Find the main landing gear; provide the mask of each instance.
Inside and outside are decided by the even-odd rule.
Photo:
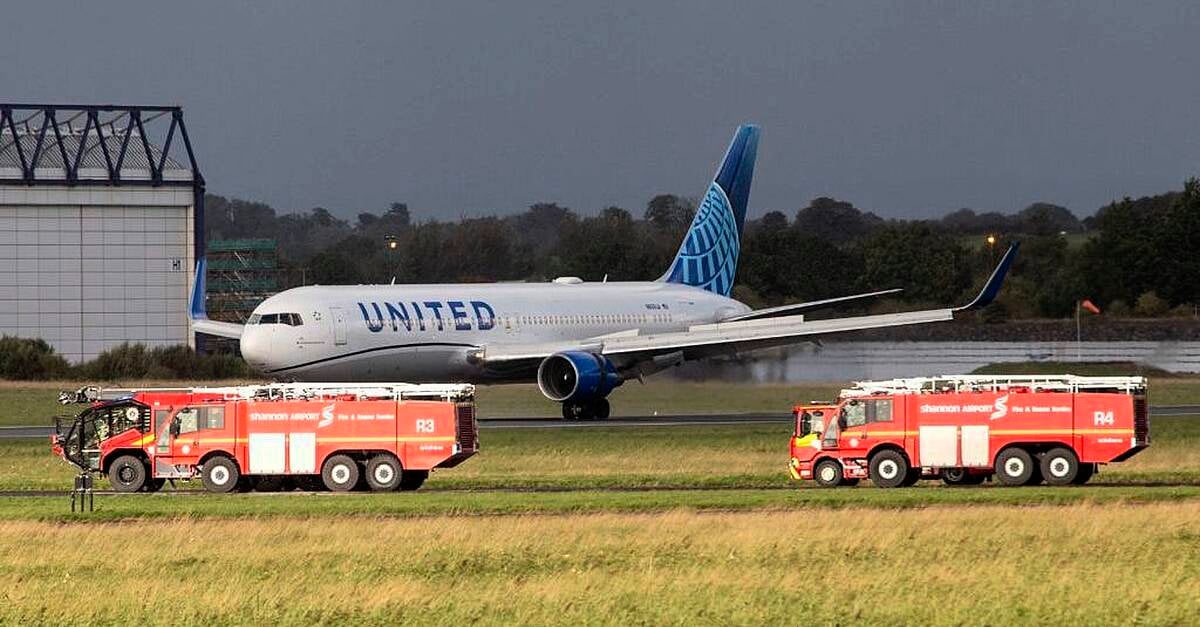
[[[570,401],[562,403],[562,415],[565,420],[604,420],[608,418],[610,414],[610,406],[609,401],[605,398],[584,401]]]

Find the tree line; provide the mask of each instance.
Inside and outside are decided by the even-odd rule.
[[[1023,245],[1000,301],[985,314],[991,318],[1059,318],[1074,315],[1077,302],[1087,298],[1114,317],[1192,315],[1200,299],[1200,259],[1193,253],[1200,244],[1200,181],[1189,179],[1180,190],[1142,198],[1116,200],[1083,220],[1059,205],[1038,202],[1012,214],[961,209],[932,220],[885,219],[842,200],[821,197],[795,212],[770,211],[745,224],[734,296],[755,308],[895,287],[905,289],[899,295],[870,305],[872,311],[963,302],[973,295],[1011,240]],[[587,280],[654,280],[666,270],[691,222],[696,199],[666,194],[653,197],[637,212],[610,206],[591,216],[554,203],[538,203],[515,215],[464,218],[454,221],[414,220],[406,203],[394,203],[382,213],[360,212],[352,222],[323,209],[281,214],[266,204],[211,195],[205,197],[206,236],[210,239],[262,237],[276,239],[284,288],[306,283],[320,284],[545,281],[560,276],[577,276]]]

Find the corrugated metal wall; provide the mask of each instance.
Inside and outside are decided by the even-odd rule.
[[[122,342],[139,342],[149,345],[191,344],[186,310],[194,266],[192,190],[184,188],[112,188],[0,187],[0,334],[43,338],[72,362],[85,361]]]

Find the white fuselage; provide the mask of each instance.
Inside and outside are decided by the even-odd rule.
[[[488,368],[472,357],[492,346],[520,347],[585,340],[615,333],[648,334],[683,331],[693,325],[708,323],[750,311],[749,307],[733,299],[685,285],[659,282],[555,283],[530,284],[466,284],[311,286],[288,290],[262,301],[241,335],[241,351],[248,363],[277,379],[337,381],[381,381],[497,383],[534,381],[537,367]]]

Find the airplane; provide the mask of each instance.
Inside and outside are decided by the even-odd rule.
[[[955,314],[981,308],[994,300],[1018,248],[1011,245],[976,298],[961,307],[805,321],[804,312],[897,292],[892,289],[755,310],[731,297],[760,131],[756,125],[739,126],[672,263],[658,280],[586,282],[574,276],[541,283],[442,284],[303,286],[265,298],[244,325],[208,320],[204,306],[205,259],[199,259],[190,312],[194,331],[238,340],[245,361],[267,375],[282,380],[504,383],[536,382],[547,399],[561,403],[564,419],[606,419],[610,413],[609,394],[627,380],[643,378],[686,361],[811,341],[818,336],[847,331],[952,320]]]

